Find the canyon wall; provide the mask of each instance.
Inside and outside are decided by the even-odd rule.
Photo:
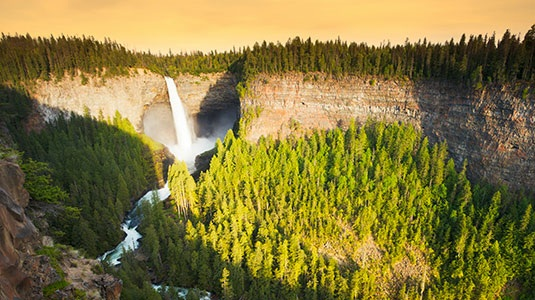
[[[24,176],[20,168],[15,164],[4,160],[0,160],[0,299],[12,299],[16,297],[28,297],[31,293],[31,287],[32,285],[31,274],[26,273],[23,266],[33,250],[32,244],[36,243],[37,231],[33,224],[25,215],[24,208],[28,205],[29,197],[28,192],[23,188]]]
[[[249,123],[248,139],[255,141],[262,135],[285,136],[293,132],[302,133],[313,128],[325,129],[347,125],[351,118],[362,124],[369,118],[391,122],[401,121],[412,124],[428,136],[431,142],[447,141],[451,156],[460,167],[466,159],[470,177],[534,190],[535,181],[535,150],[531,148],[535,143],[535,110],[534,87],[530,86],[530,94],[522,95],[524,87],[490,86],[483,91],[476,91],[451,83],[440,81],[381,80],[371,77],[346,76],[338,79],[319,73],[306,74],[290,73],[279,75],[258,75],[250,84],[247,95],[239,101],[235,90],[237,79],[230,73],[215,74],[183,75],[174,78],[180,96],[189,114],[195,118],[202,117],[204,122],[210,122],[210,113],[241,106],[242,112],[254,110],[261,113]],[[116,110],[129,119],[138,131],[145,131],[145,126],[151,118],[158,122],[171,118],[166,86],[162,76],[143,70],[133,70],[130,76],[105,79],[90,77],[87,83],[83,85],[80,77],[68,78],[58,82],[50,81],[39,81],[29,88],[31,95],[39,104],[37,109],[45,119],[55,116],[58,110],[73,111],[82,115],[86,106],[93,116],[113,117]]]
[[[299,134],[314,128],[326,129],[347,125],[351,118],[362,124],[369,118],[390,122],[399,121],[412,124],[428,136],[431,142],[447,141],[451,156],[459,167],[466,159],[469,175],[473,178],[487,180],[494,183],[504,183],[510,186],[533,190],[535,185],[535,100],[532,93],[522,98],[522,88],[502,87],[488,87],[481,93],[452,83],[432,81],[415,82],[398,80],[379,80],[375,78],[347,76],[339,80],[322,74],[285,74],[281,75],[259,75],[250,84],[247,95],[242,99],[242,111],[259,111],[258,117],[252,118],[247,133],[250,140],[254,141],[263,134],[282,138],[293,132]]]
[[[163,105],[169,110],[169,103],[165,81],[162,76],[146,70],[139,69],[131,71],[129,76],[106,78],[87,76],[87,82],[82,83],[82,76],[67,77],[59,81],[44,81],[40,80],[28,86],[31,98],[36,100],[36,110],[44,120],[48,121],[57,117],[59,111],[73,112],[82,115],[87,107],[92,116],[97,117],[102,113],[105,118],[114,116],[116,111],[120,112],[122,116],[128,118],[138,131],[144,131],[143,116],[155,104]],[[174,78],[178,88],[178,92],[189,114],[195,117],[200,114],[208,114],[232,106],[239,107],[239,101],[235,90],[236,80],[232,74],[226,73],[217,73],[213,74],[202,74],[197,76],[185,74]]]

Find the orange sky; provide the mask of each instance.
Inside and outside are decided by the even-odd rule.
[[[254,1],[232,0],[81,0],[0,0],[0,32],[25,34],[29,33],[33,36],[65,35],[92,36],[100,40],[107,36],[133,50],[150,50],[154,53],[161,53],[200,50],[204,51],[215,50],[223,51],[248,45],[252,46],[255,41],[279,41],[283,43],[296,36],[322,40],[330,40],[339,37],[343,40],[378,44],[388,41],[394,44],[403,43],[407,37],[411,42],[425,37],[434,42],[443,42],[452,38],[458,40],[461,34],[483,34],[496,32],[497,37],[501,37],[506,29],[523,37],[526,32],[535,22],[535,0],[407,0],[403,1],[387,0],[258,0]]]

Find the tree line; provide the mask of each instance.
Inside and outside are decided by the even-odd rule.
[[[313,41],[309,38],[305,40],[298,37],[288,40],[285,44],[264,42],[245,49],[236,66],[245,81],[258,73],[309,72],[322,72],[334,75],[373,75],[388,78],[407,78],[415,80],[429,78],[452,80],[478,87],[485,83],[502,83],[520,80],[531,81],[535,80],[535,24],[522,39],[506,31],[500,40],[494,36],[480,35],[467,37],[463,34],[457,43],[452,39],[443,43],[432,43],[425,40],[414,43],[407,41],[402,45],[385,44],[378,46],[370,46],[364,43],[347,43],[339,39],[327,42]]]
[[[370,122],[359,128],[354,123],[346,130],[317,131],[305,137],[276,140],[262,137],[256,145],[228,133],[223,143],[218,141],[210,167],[195,183],[184,164],[177,163],[168,171],[172,200],[167,203],[146,204],[143,208],[142,235],[142,251],[156,280],[172,286],[194,287],[212,292],[224,299],[350,299],[371,298],[438,299],[517,297],[533,297],[533,264],[535,256],[535,218],[532,198],[500,188],[472,184],[466,177],[466,168],[457,171],[444,143],[432,145],[411,126]],[[140,275],[125,270],[143,270],[134,259],[124,261],[124,282],[135,289],[144,290]]]
[[[38,79],[47,80],[55,79],[60,80],[66,76],[70,76],[91,74],[101,76],[128,76],[131,68],[145,68],[160,74],[175,76],[181,73],[188,73],[195,74],[226,71],[230,65],[238,57],[239,53],[234,51],[221,53],[213,52],[206,54],[199,52],[176,54],[169,53],[165,55],[160,54],[156,55],[149,52],[137,52],[128,50],[123,46],[114,41],[107,39],[103,42],[96,40],[92,37],[69,37],[63,36],[46,38],[42,37],[34,38],[29,35],[17,35],[13,36],[2,34],[0,41],[0,82],[9,82],[14,83]]]
[[[49,80],[82,74],[94,74],[102,76],[128,75],[131,68],[145,68],[160,74],[175,76],[181,73],[195,74],[228,71],[235,73],[245,82],[261,72],[272,73],[295,72],[322,72],[334,75],[367,75],[403,78],[415,80],[429,78],[453,80],[479,88],[486,83],[503,83],[521,80],[532,82],[535,78],[535,25],[533,25],[522,38],[506,31],[500,40],[494,35],[462,35],[459,41],[450,40],[443,43],[432,43],[424,39],[414,43],[407,41],[402,45],[385,44],[378,46],[370,46],[365,43],[345,42],[339,39],[325,42],[296,37],[283,44],[264,41],[253,46],[219,53],[215,51],[208,53],[197,52],[174,54],[170,52],[166,55],[132,51],[110,39],[100,42],[91,37],[65,37],[33,38],[29,34],[11,36],[3,34],[0,43],[0,82],[15,82],[38,79]]]

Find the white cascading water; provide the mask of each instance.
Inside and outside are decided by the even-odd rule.
[[[165,79],[168,90],[171,106],[176,134],[176,144],[169,143],[167,146],[178,159],[185,160],[191,168],[194,162],[194,157],[199,153],[192,153],[193,136],[188,118],[178,94],[176,86],[173,79],[169,77],[165,77]],[[120,259],[124,251],[137,249],[139,246],[139,240],[142,236],[137,230],[137,224],[133,224],[132,220],[136,217],[136,209],[142,203],[146,201],[151,201],[154,197],[154,192],[157,192],[159,200],[163,201],[169,197],[170,193],[167,183],[163,188],[155,191],[151,191],[146,194],[139,200],[134,208],[129,214],[121,226],[122,230],[127,234],[122,242],[113,249],[108,251],[98,258],[101,260],[108,260],[110,264],[114,266],[120,264]]]
[[[136,205],[129,214],[120,228],[126,233],[124,240],[113,249],[108,251],[98,258],[100,260],[108,260],[111,265],[115,266],[120,264],[120,259],[125,251],[138,249],[139,245],[139,240],[142,236],[137,230],[138,225],[133,222],[137,214],[136,210],[143,202],[152,201],[154,198],[162,201],[166,199],[170,196],[170,191],[167,182],[164,187],[158,190],[150,191],[137,201]]]
[[[167,85],[172,112],[173,116],[177,142],[176,146],[171,146],[171,148],[176,148],[170,150],[180,159],[186,157],[190,150],[192,146],[193,142],[193,136],[190,124],[180,98],[178,94],[176,86],[174,80],[171,78],[166,76],[165,79]]]

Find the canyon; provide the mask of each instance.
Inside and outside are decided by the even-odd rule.
[[[373,77],[345,76],[336,78],[320,73],[288,73],[276,75],[259,74],[248,85],[247,91],[240,99],[236,92],[237,78],[228,73],[194,75],[183,74],[174,78],[180,96],[189,114],[199,121],[196,130],[200,131],[212,121],[211,116],[220,111],[229,110],[241,111],[242,115],[253,115],[247,123],[247,139],[254,141],[264,134],[280,138],[293,134],[305,134],[313,129],[329,129],[339,126],[346,127],[353,118],[360,125],[370,118],[381,121],[410,123],[428,137],[431,143],[446,141],[451,156],[460,168],[465,160],[470,178],[531,190],[535,181],[535,151],[531,148],[535,143],[535,99],[532,86],[489,85],[482,90],[474,90],[452,82],[428,80],[414,81],[399,79],[384,79]],[[112,118],[116,110],[130,120],[139,132],[145,132],[150,136],[160,131],[148,128],[152,121],[172,120],[165,82],[161,76],[142,69],[132,70],[130,76],[102,79],[91,77],[85,85],[79,77],[68,78],[58,82],[50,81],[38,81],[28,88],[36,102],[36,110],[46,120],[52,118],[61,110],[83,114],[86,107],[92,115]]]
[[[489,85],[480,91],[451,82],[431,80],[414,81],[399,79],[384,79],[376,77],[350,76],[336,77],[320,73],[289,73],[273,75],[260,74],[250,81],[240,97],[237,92],[238,78],[229,72],[197,75],[180,75],[173,78],[186,109],[196,124],[196,132],[207,134],[218,127],[216,117],[220,112],[241,114],[240,133],[253,143],[263,136],[282,138],[292,135],[306,135],[317,129],[329,129],[348,126],[353,119],[358,125],[371,120],[410,123],[433,143],[447,141],[450,155],[460,169],[466,161],[469,177],[532,192],[535,181],[535,129],[535,101],[533,85]],[[28,125],[37,129],[63,112],[88,113],[95,117],[112,119],[117,112],[131,121],[137,131],[145,133],[157,140],[166,139],[166,135],[156,123],[172,124],[172,115],[166,85],[163,76],[141,69],[131,70],[129,76],[105,78],[91,77],[85,82],[78,76],[68,77],[60,81],[37,81],[27,84],[26,88],[34,102],[34,111]],[[0,299],[18,297],[41,298],[44,287],[60,279],[49,258],[34,251],[45,243],[26,214],[29,198],[28,194],[23,188],[24,176],[16,163],[0,159],[0,257]],[[75,252],[66,255],[61,264],[72,293],[77,289],[83,289],[97,298],[118,299],[122,286],[120,280],[104,273],[87,276],[98,262],[79,257]]]

